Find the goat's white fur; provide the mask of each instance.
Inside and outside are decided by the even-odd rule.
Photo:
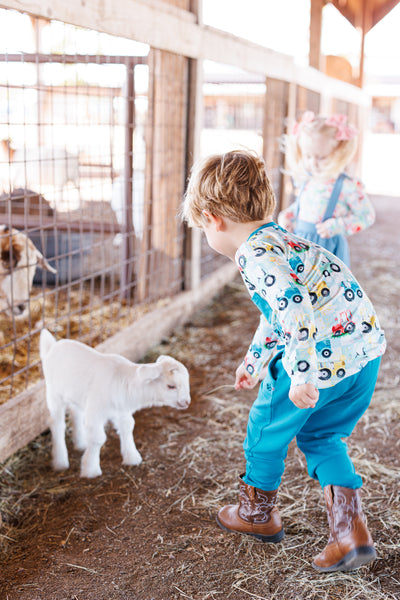
[[[134,420],[132,414],[141,409],[153,406],[168,406],[179,409],[186,409],[190,403],[189,375],[185,366],[174,358],[164,355],[160,356],[155,363],[137,364],[117,354],[103,354],[79,341],[64,339],[57,341],[47,329],[42,329],[40,337],[40,352],[46,385],[46,397],[50,415],[50,426],[52,437],[52,465],[58,471],[69,467],[68,453],[65,438],[65,416],[68,409],[72,419],[74,447],[84,451],[81,461],[81,476],[91,478],[101,475],[100,460],[100,449],[106,440],[105,425],[111,420],[120,438],[120,447],[124,465],[139,465],[142,459],[133,439]]]
[[[1,256],[0,265],[0,310],[5,312],[10,316],[23,316],[26,310],[26,306],[32,288],[34,275],[37,266],[49,271],[55,273],[56,271],[25,234],[17,230],[4,225],[0,225],[0,252]]]

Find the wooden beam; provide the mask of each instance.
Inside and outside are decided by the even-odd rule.
[[[360,29],[361,33],[360,52],[359,63],[358,84],[361,89],[363,87],[364,75],[365,53],[365,36],[366,34],[372,26],[372,5],[371,0],[364,0],[361,4],[361,12],[357,15],[357,19],[356,26]]]
[[[185,179],[188,180],[193,165],[200,156],[200,150],[201,132],[203,127],[204,111],[203,88],[203,68],[201,62],[195,59],[189,59],[189,89],[188,96],[187,129],[186,160]],[[201,232],[196,228],[189,228],[185,225],[184,233],[185,235],[185,244],[184,285],[185,289],[191,289],[200,285],[201,273]],[[186,181],[184,187],[186,190]]]
[[[385,17],[399,2],[399,0],[387,0],[386,2],[380,3],[377,7],[372,9],[372,20],[370,26],[370,28],[374,27],[377,23]]]
[[[317,70],[296,65],[291,57],[274,51],[216,29],[197,24],[195,14],[169,6],[160,0],[120,0],[117,6],[113,0],[104,0],[100,3],[96,0],[68,0],[0,0],[0,7],[9,8],[50,19],[55,19],[78,26],[88,28],[145,43],[155,48],[166,50],[192,58],[212,60],[216,62],[226,63],[229,56],[229,64],[250,72],[262,74],[263,76],[293,82],[321,93],[329,85],[333,94],[343,100],[364,104],[369,102],[366,95],[353,86],[332,78],[328,78]]]
[[[323,0],[311,0],[310,15],[310,31],[309,54],[309,65],[321,71],[321,42],[322,20],[322,14],[325,1]]]

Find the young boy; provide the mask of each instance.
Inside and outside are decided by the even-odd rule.
[[[260,372],[275,350],[275,354],[268,366],[268,374],[261,382],[257,398],[250,411],[245,442],[246,473],[240,477],[239,504],[226,506],[219,511],[216,522],[225,530],[252,535],[266,542],[278,543],[285,535],[275,502],[289,443],[296,437],[298,446],[305,453],[309,475],[318,480],[324,491],[331,533],[327,546],[313,561],[313,568],[323,572],[352,570],[372,561],[377,556],[361,507],[359,492],[362,482],[349,457],[343,438],[349,436],[370,402],[376,382],[381,355],[385,352],[385,338],[371,303],[347,267],[330,252],[283,229],[273,221],[275,201],[263,160],[250,152],[234,151],[210,157],[193,169],[183,206],[183,217],[189,225],[202,228],[211,248],[235,261],[253,301],[261,312],[260,323],[243,362],[236,371],[235,389],[251,389],[257,384]]]

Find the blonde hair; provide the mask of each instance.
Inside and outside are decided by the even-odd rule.
[[[214,216],[226,217],[235,222],[248,222],[262,220],[266,216],[273,213],[276,203],[273,190],[266,172],[264,160],[259,156],[249,151],[235,150],[222,154],[210,156],[194,165],[189,181],[182,209],[182,217],[191,226],[201,227],[205,221],[203,210],[207,211]]]
[[[291,175],[296,181],[310,177],[304,167],[301,146],[301,142],[305,135],[311,137],[319,135],[336,142],[330,155],[330,160],[326,162],[326,167],[323,174],[327,177],[337,177],[351,161],[357,149],[357,135],[355,129],[349,126],[354,133],[350,139],[337,139],[338,130],[336,126],[329,123],[329,118],[320,115],[304,120],[300,120],[295,126],[294,133],[284,136],[282,144],[286,157],[287,168],[285,170],[286,173]],[[307,115],[313,113],[304,113]]]

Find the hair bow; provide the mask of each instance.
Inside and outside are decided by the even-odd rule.
[[[315,115],[313,111],[306,111],[302,116],[299,122],[294,123],[292,130],[292,134],[296,136],[298,136],[305,125],[314,121],[315,117]]]
[[[356,128],[351,125],[347,124],[347,116],[342,114],[334,114],[326,119],[325,122],[326,125],[336,128],[337,132],[334,138],[339,141],[347,141],[355,137],[358,133]]]

